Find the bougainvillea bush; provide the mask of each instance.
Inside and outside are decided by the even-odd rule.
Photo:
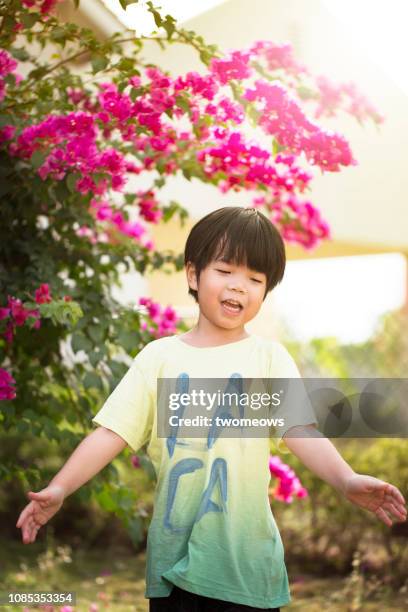
[[[151,238],[151,227],[173,220],[185,222],[188,202],[165,201],[161,192],[170,176],[207,183],[222,193],[246,192],[249,206],[258,206],[278,226],[285,240],[310,249],[329,236],[329,227],[310,197],[315,172],[331,173],[356,163],[346,137],[321,125],[322,119],[345,111],[359,120],[383,121],[376,109],[349,83],[334,84],[322,75],[314,75],[294,57],[291,45],[261,40],[246,48],[224,53],[193,32],[179,28],[174,19],[147,3],[158,29],[153,36],[164,49],[173,44],[193,46],[203,64],[201,71],[169,75],[144,57],[144,39],[127,30],[100,41],[91,30],[59,20],[56,0],[7,0],[0,4],[0,190],[2,217],[0,240],[0,417],[3,430],[11,435],[43,436],[71,450],[87,431],[93,414],[126,371],[130,360],[150,340],[183,328],[170,303],[156,305],[148,295],[126,308],[111,293],[125,271],[151,272],[181,270],[182,254],[158,249]],[[46,467],[30,463],[22,468],[17,456],[0,459],[0,478],[7,480],[14,477],[33,488],[47,479]],[[122,492],[113,506],[121,516],[127,516],[129,498]],[[119,476],[111,465],[104,473],[108,480]],[[75,60],[89,60],[81,70]]]

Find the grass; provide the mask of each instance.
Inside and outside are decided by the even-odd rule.
[[[74,612],[104,611],[111,612],[148,612],[148,602],[144,597],[145,553],[131,555],[128,549],[116,548],[87,550],[80,548],[73,550],[68,546],[49,543],[47,548],[43,540],[30,545],[14,542],[3,542],[0,551],[0,589],[2,593],[9,591],[75,591],[77,599]],[[352,612],[361,610],[365,612],[383,612],[391,609],[397,611],[408,610],[408,588],[404,587],[397,594],[386,585],[368,581],[355,573],[346,578],[332,577],[323,579],[297,572],[289,576],[291,584],[292,604],[285,609],[294,611],[319,612],[324,608],[325,612]],[[1,612],[24,610],[23,606],[13,606],[4,605]],[[32,606],[25,611],[39,609]],[[54,610],[60,610],[61,606],[55,606]]]

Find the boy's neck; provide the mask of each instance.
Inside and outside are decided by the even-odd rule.
[[[235,329],[225,329],[217,328],[213,325],[208,325],[206,321],[198,321],[197,325],[188,332],[182,335],[183,341],[187,341],[187,343],[197,347],[206,347],[217,346],[240,341],[251,336],[244,327]]]

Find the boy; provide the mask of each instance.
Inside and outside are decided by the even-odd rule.
[[[200,305],[197,325],[185,334],[161,338],[150,343],[137,355],[128,371],[93,419],[100,427],[85,438],[46,488],[37,493],[28,492],[31,501],[21,513],[17,523],[25,543],[34,542],[39,528],[57,512],[65,498],[96,474],[128,444],[136,452],[148,441],[147,451],[155,467],[157,478],[153,516],[149,529],[147,546],[146,597],[150,599],[150,612],[235,612],[247,610],[277,610],[290,601],[282,541],[269,505],[267,493],[270,476],[268,467],[269,441],[267,437],[242,439],[218,438],[179,439],[172,433],[166,438],[157,436],[157,378],[178,379],[181,389],[188,389],[189,378],[256,378],[298,378],[300,374],[292,358],[281,344],[246,333],[245,324],[255,317],[267,295],[282,279],[286,262],[284,245],[280,235],[268,218],[254,208],[226,207],[204,216],[191,230],[185,247],[185,261],[189,292]],[[406,518],[405,499],[396,487],[370,476],[356,474],[327,438],[318,437],[313,414],[309,413],[297,417],[284,427],[283,436],[290,428],[298,437],[285,437],[286,445],[304,464],[355,504],[371,511],[389,527],[393,518],[403,522]]]

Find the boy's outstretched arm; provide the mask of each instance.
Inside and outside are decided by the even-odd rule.
[[[363,508],[373,512],[376,516],[388,526],[392,525],[393,519],[399,522],[405,521],[407,517],[406,502],[402,494],[395,486],[371,476],[355,473],[348,463],[344,460],[330,440],[325,437],[312,425],[306,426],[297,426],[290,429],[291,433],[283,438],[286,445],[302,462],[308,468],[322,479],[333,486],[350,501]]]
[[[71,455],[60,471],[56,474],[47,487],[38,492],[29,491],[27,495],[31,501],[21,512],[15,527],[21,528],[23,543],[29,543],[34,542],[38,531],[61,507],[65,498],[75,491],[93,477],[117,456],[125,447],[127,442],[113,431],[103,427],[99,427],[83,439]]]

